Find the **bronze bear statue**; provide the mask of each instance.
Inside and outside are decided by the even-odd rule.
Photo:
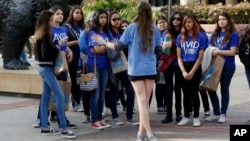
[[[29,36],[33,34],[35,27],[36,21],[39,15],[42,10],[48,9],[52,6],[56,5],[61,7],[65,13],[66,16],[70,9],[69,0],[0,0],[0,37],[2,37],[2,48],[3,66],[5,69],[16,70],[23,70],[28,68],[20,59],[20,55],[23,48],[26,40]]]

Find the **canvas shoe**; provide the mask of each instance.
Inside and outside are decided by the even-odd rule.
[[[86,123],[90,122],[90,116],[88,115],[84,115],[83,118],[82,123]]]
[[[77,125],[69,123],[67,126],[68,128],[72,129],[76,129],[77,127]]]
[[[159,114],[163,114],[164,112],[164,108],[162,107],[158,107],[157,113]]]
[[[44,136],[49,136],[56,135],[60,134],[60,132],[55,130],[51,128],[48,129],[50,130],[46,130],[42,129],[41,131],[41,135]]]
[[[101,125],[102,126],[105,128],[110,128],[111,126],[111,125],[106,123],[104,120],[100,120],[99,122]]]
[[[74,131],[68,130],[64,131],[62,131],[61,134],[62,137],[70,139],[73,139],[77,137],[73,132]]]
[[[250,120],[249,121],[248,119],[247,124],[250,124]]]
[[[127,119],[126,124],[135,125],[133,126],[138,126],[139,124],[139,122],[132,119],[129,120],[128,121]]]
[[[210,116],[210,112],[208,111],[204,113],[204,117],[206,118]]]
[[[190,120],[189,118],[183,117],[181,121],[178,123],[176,124],[182,126],[184,125],[187,125]]]
[[[218,120],[220,116],[218,115],[212,115],[210,116],[206,118],[205,117],[205,121],[214,121]]]
[[[225,114],[221,114],[218,121],[220,123],[224,123],[226,121],[226,117]]]
[[[155,138],[154,134],[153,136],[148,137],[148,141],[157,141],[158,140],[156,136]]]
[[[198,118],[194,118],[193,121],[193,126],[196,127],[200,127],[201,126],[200,119]]]
[[[116,119],[113,119],[113,123],[117,125],[123,125],[125,123],[123,122],[118,118],[114,118]]]
[[[100,130],[104,129],[105,127],[102,126],[99,121],[97,121],[93,123],[92,122],[91,127],[95,129]]]

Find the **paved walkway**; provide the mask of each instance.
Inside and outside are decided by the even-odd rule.
[[[154,134],[159,138],[159,141],[229,141],[229,125],[234,124],[245,124],[248,119],[250,119],[250,94],[244,72],[243,66],[239,62],[237,56],[237,69],[232,81],[231,88],[231,95],[230,104],[228,112],[227,123],[219,124],[215,122],[205,122],[203,117],[202,104],[201,105],[201,114],[202,126],[197,128],[192,127],[192,125],[184,126],[176,126],[176,123],[166,124],[161,124],[160,121],[166,115],[156,114],[156,105],[155,98],[153,99],[150,111],[151,122]],[[19,141],[23,140],[28,141],[61,141],[67,139],[63,139],[59,136],[47,136],[45,137],[40,135],[40,129],[33,128],[32,125],[36,122],[36,118],[39,99],[22,97],[18,95],[12,96],[6,96],[0,93],[0,139],[4,141]],[[113,125],[110,121],[111,117],[107,116],[108,123],[111,123],[112,127],[101,131],[90,128],[90,124],[85,124],[81,123],[83,114],[79,112],[74,112],[71,110],[66,113],[71,122],[78,125],[78,129],[72,129],[79,137],[75,140],[88,141],[135,141],[135,137],[138,128],[137,126],[125,125],[121,126]],[[120,112],[120,116],[121,120],[125,120],[125,115]],[[56,123],[52,123],[52,125],[55,129],[59,129]],[[134,115],[136,120],[138,118],[138,111]],[[122,111],[120,107],[118,111]]]

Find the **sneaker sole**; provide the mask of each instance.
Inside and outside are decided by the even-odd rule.
[[[103,127],[91,127],[91,128],[99,130],[103,130],[106,129],[102,126]]]
[[[78,136],[73,136],[61,135],[63,138],[74,139]]]
[[[41,133],[42,136],[53,136],[61,134],[60,132],[56,133]]]
[[[126,122],[126,124],[131,125],[138,126],[140,124],[138,123],[132,123]]]

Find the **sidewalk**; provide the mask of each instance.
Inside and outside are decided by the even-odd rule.
[[[230,100],[230,104],[226,123],[221,124],[214,122],[205,122],[203,116],[204,115],[201,101],[201,113],[200,115],[202,126],[194,129],[191,124],[188,126],[177,126],[175,122],[168,124],[161,124],[160,121],[166,116],[163,114],[156,114],[156,106],[155,97],[154,95],[150,109],[150,114],[152,129],[154,133],[159,139],[159,141],[229,141],[229,124],[245,124],[250,118],[250,94],[243,67],[239,62],[238,57],[236,57],[237,61],[237,68],[232,81],[230,90],[231,94]],[[58,136],[40,136],[40,129],[33,128],[32,126],[36,121],[39,99],[21,97],[19,96],[5,96],[0,93],[0,130],[1,128],[0,137],[2,141],[19,141],[23,140],[28,141],[59,141],[68,140]],[[106,117],[108,123],[110,123],[112,127],[101,131],[90,128],[90,123],[85,124],[81,123],[83,113],[79,112],[73,112],[71,109],[66,113],[69,120],[74,124],[78,124],[78,129],[72,129],[78,136],[77,141],[135,141],[135,138],[138,128],[137,126],[126,125],[120,126],[114,125],[110,122],[111,118],[110,115]],[[122,121],[126,120],[125,114],[120,112],[119,114]],[[52,123],[52,127],[58,129],[57,123]],[[136,108],[135,119],[138,119],[138,109]],[[210,111],[212,114],[212,106],[210,106]],[[122,111],[120,107],[118,111]]]

